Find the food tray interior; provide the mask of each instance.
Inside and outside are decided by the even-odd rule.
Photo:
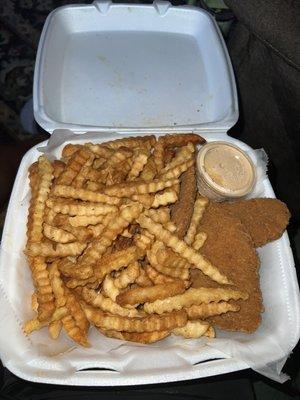
[[[60,8],[51,13],[44,27],[40,42],[35,72],[34,93],[35,117],[38,123],[49,131],[61,127],[71,127],[75,130],[94,129],[122,129],[167,127],[177,129],[181,126],[196,126],[228,128],[237,121],[237,106],[235,85],[230,62],[222,37],[213,19],[204,11],[186,7],[170,7],[169,2],[165,5],[140,5],[104,4],[96,2],[88,6],[69,6]]]

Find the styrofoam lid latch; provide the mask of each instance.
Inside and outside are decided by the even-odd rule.
[[[112,1],[108,0],[95,0],[93,3],[94,6],[98,9],[100,13],[105,14],[103,15],[107,14],[112,3]]]
[[[159,15],[164,16],[167,12],[171,5],[172,4],[168,1],[160,0],[155,0],[153,3],[154,6]]]

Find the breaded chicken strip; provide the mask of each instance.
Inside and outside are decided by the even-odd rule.
[[[207,238],[203,246],[200,251],[202,255],[211,262],[234,283],[233,288],[238,290],[245,291],[249,294],[249,299],[246,301],[239,300],[233,303],[241,307],[239,312],[229,312],[225,314],[208,318],[208,322],[222,329],[234,331],[252,332],[256,330],[260,324],[263,308],[261,292],[259,286],[259,267],[260,263],[259,258],[254,247],[252,239],[245,227],[238,218],[227,213],[220,203],[216,203],[210,202],[205,211],[199,226],[198,231],[207,233]],[[212,280],[200,271],[192,270],[192,287],[223,287]]]
[[[239,218],[251,236],[254,243],[255,247],[259,247],[279,238],[285,230],[290,218],[290,213],[286,205],[282,202],[276,199],[270,198],[259,198],[257,199],[243,200],[230,203],[222,203],[220,207],[231,215]]]
[[[196,186],[195,165],[192,165],[187,171],[182,174],[180,181],[181,182],[180,186],[179,199],[175,204],[171,206],[171,221],[175,224],[177,228],[176,232],[176,236],[181,239],[184,237],[188,229],[193,212],[194,204],[197,190]]]

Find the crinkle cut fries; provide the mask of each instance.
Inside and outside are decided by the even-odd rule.
[[[207,199],[196,196],[195,171],[196,145],[204,144],[205,140],[197,134],[178,134],[159,137],[150,136],[126,138],[99,144],[69,144],[64,147],[61,159],[52,162],[42,155],[29,169],[31,196],[27,227],[27,243],[25,251],[32,274],[35,291],[32,296],[32,307],[36,314],[35,318],[25,323],[24,328],[26,334],[46,326],[52,339],[58,339],[62,328],[69,337],[82,346],[89,346],[88,333],[91,324],[108,337],[143,343],[152,343],[173,334],[188,338],[215,337],[215,330],[205,319],[211,316],[229,312],[237,312],[240,307],[233,302],[239,299],[246,300],[249,294],[227,287],[233,283],[208,260],[201,255],[201,248],[206,239],[206,233],[199,231],[198,226],[207,205]],[[190,273],[191,269],[198,269],[223,288],[192,288]]]

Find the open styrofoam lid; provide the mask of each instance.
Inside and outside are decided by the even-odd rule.
[[[37,122],[45,129],[50,132],[57,128],[67,128],[77,132],[89,130],[105,131],[110,130],[126,131],[131,130],[227,130],[236,122],[238,115],[236,90],[232,69],[225,45],[216,23],[205,11],[191,7],[175,7],[167,2],[156,2],[152,5],[120,4],[113,4],[109,2],[95,1],[92,5],[75,5],[58,8],[50,14],[45,24],[38,49],[34,81],[34,111]]]

